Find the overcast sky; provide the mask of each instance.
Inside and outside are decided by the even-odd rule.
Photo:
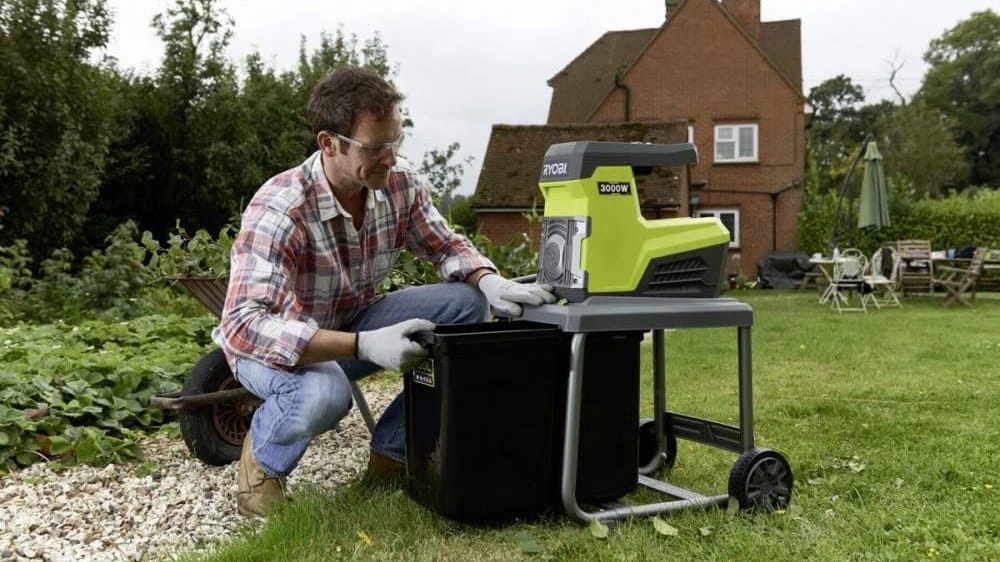
[[[546,82],[606,31],[655,27],[663,23],[664,0],[504,0],[496,3],[473,0],[327,0],[323,1],[223,0],[223,4],[236,23],[229,54],[236,62],[255,49],[280,70],[294,67],[301,35],[315,48],[321,31],[335,31],[339,25],[363,40],[378,32],[387,46],[389,59],[400,68],[395,82],[407,97],[406,103],[415,125],[402,151],[418,164],[424,151],[458,141],[463,155],[475,157],[459,192],[473,192],[493,124],[544,124],[552,92]],[[826,79],[843,73],[865,88],[869,101],[895,96],[888,84],[891,60],[902,66],[895,84],[909,97],[919,86],[926,67],[921,58],[931,40],[978,10],[1000,10],[1000,0],[762,0],[762,20],[802,19],[804,92]],[[153,16],[170,5],[169,0],[108,0],[116,19],[108,52],[124,67],[150,71],[158,66],[163,47],[149,24]]]

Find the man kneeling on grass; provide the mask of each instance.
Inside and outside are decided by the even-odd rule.
[[[520,315],[520,304],[554,303],[551,287],[520,284],[504,279],[468,240],[452,231],[432,203],[427,187],[410,171],[397,167],[397,150],[402,139],[401,94],[379,75],[360,68],[342,68],[316,85],[306,110],[319,149],[298,166],[271,178],[258,190],[242,216],[241,230],[232,247],[230,282],[221,322],[212,334],[240,383],[264,401],[254,414],[239,464],[237,510],[244,515],[263,515],[268,506],[284,498],[285,478],[296,466],[313,437],[336,426],[352,406],[350,382],[382,369],[401,369],[427,353],[408,336],[441,323],[468,323],[486,320],[489,305],[508,314]],[[405,466],[403,396],[394,399],[376,425],[371,442],[370,473],[399,474]],[[375,292],[404,248],[434,264],[443,283],[406,289],[384,295]]]

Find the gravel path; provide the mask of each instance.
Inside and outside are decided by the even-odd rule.
[[[40,464],[0,478],[0,562],[39,560],[51,562],[160,559],[232,536],[247,520],[236,514],[235,504],[237,464],[211,468],[192,457],[179,437],[174,440],[162,435],[151,437],[142,443],[147,462],[101,468],[77,467],[57,473]],[[288,482],[293,493],[299,483],[317,484],[331,489],[358,476],[368,461],[368,431],[355,408],[336,431],[317,437]],[[373,412],[381,412],[401,387],[371,384],[364,391]]]

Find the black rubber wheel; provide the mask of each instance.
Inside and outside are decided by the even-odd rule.
[[[198,408],[180,410],[179,421],[181,433],[186,445],[195,457],[209,465],[222,466],[238,460],[241,454],[243,441],[248,431],[253,413],[259,403],[258,399],[252,395]],[[229,368],[221,349],[216,349],[203,356],[191,371],[182,389],[182,397],[232,389],[241,387]]]
[[[644,418],[640,420],[638,428],[638,465],[641,468],[647,465],[653,460],[657,450],[657,444],[654,419],[650,418]],[[668,426],[666,438],[666,455],[661,470],[664,468],[672,468],[675,464],[677,453],[677,438],[670,432]]]
[[[766,513],[787,508],[791,500],[793,484],[792,470],[788,462],[780,453],[766,448],[755,448],[741,454],[731,471],[728,487],[729,496],[738,500],[740,509],[756,513]]]

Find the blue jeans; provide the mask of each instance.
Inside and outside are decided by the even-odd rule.
[[[331,361],[304,366],[293,373],[273,368],[253,360],[237,359],[237,379],[263,402],[253,415],[250,430],[255,460],[271,476],[285,476],[294,469],[314,436],[331,429],[347,414],[352,404],[349,380],[357,380],[382,369],[372,362],[355,360]],[[463,282],[452,282],[404,289],[387,295],[358,314],[352,322],[340,329],[352,332],[376,329],[414,318],[426,319],[438,324],[453,324],[479,322],[486,320],[488,307],[485,297],[475,288]],[[372,436],[371,449],[405,463],[405,422],[403,393],[399,393],[390,404],[377,423]]]

